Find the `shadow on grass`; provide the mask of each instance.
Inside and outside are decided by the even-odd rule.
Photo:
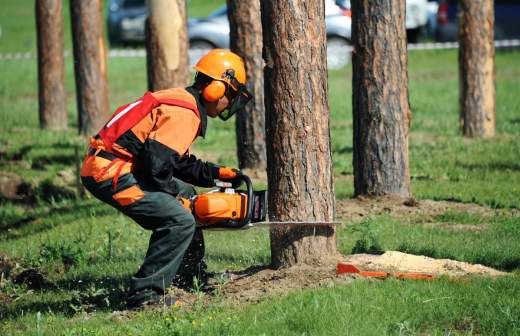
[[[505,170],[520,171],[520,164],[516,163],[508,162],[493,162],[491,163],[479,163],[477,164],[473,163],[469,164],[463,163],[458,163],[457,165],[466,169],[471,170],[484,170],[503,171]]]
[[[62,150],[67,149],[73,149],[81,146],[79,146],[70,142],[57,142],[49,145],[43,144],[37,144],[25,145],[21,147],[16,151],[11,153],[0,152],[0,161],[18,161],[22,160],[26,158],[29,152],[35,149],[46,149],[53,148]],[[40,157],[35,160],[43,160],[47,159],[51,163],[65,163],[70,162],[69,156],[72,156],[72,160],[74,160],[73,155],[56,155],[48,157]]]
[[[71,166],[76,163],[76,158],[74,154],[56,154],[54,155],[37,157],[33,158],[31,168],[39,170],[45,170],[47,165],[61,164],[59,165]]]
[[[493,209],[520,209],[517,205],[513,204],[505,204],[492,200],[488,202],[482,202],[473,197],[472,199],[466,200],[456,197],[450,197],[434,196],[429,199],[436,201],[442,201],[458,203],[471,204],[476,204],[485,207],[489,207]]]
[[[235,272],[234,273],[240,277],[238,278],[248,277],[256,274],[264,270],[271,269],[271,266],[269,265],[254,265],[243,270]]]
[[[511,257],[507,257],[501,261],[497,261],[495,256],[479,256],[475,261],[475,263],[480,264],[498,269],[504,271],[510,272],[520,268],[520,256]]]
[[[27,228],[35,221],[44,217],[52,215],[60,215],[69,214],[74,215],[77,217],[81,217],[92,208],[96,208],[99,206],[93,203],[79,204],[76,203],[57,208],[52,208],[42,213],[31,213],[24,216],[24,217],[4,222],[0,224],[0,232],[2,232],[0,239],[2,241],[19,238],[21,236],[25,237],[34,235],[53,228],[54,226],[62,223],[55,223],[55,220],[50,220],[30,227],[30,231],[26,230],[22,232],[16,231],[23,228]],[[109,207],[96,210],[96,215],[102,216],[110,213],[113,210]],[[68,223],[72,223],[73,221],[69,219]]]
[[[451,254],[440,251],[434,248],[421,246],[413,246],[403,243],[395,250],[405,253],[425,256],[437,259],[449,259],[472,263],[473,264],[479,264],[497,269],[503,271],[510,272],[520,268],[520,257],[516,256],[503,258],[499,256],[491,255],[486,255],[478,256],[473,260],[462,260]]]
[[[21,147],[18,151],[12,153],[0,152],[0,162],[3,161],[19,161],[25,158],[28,153],[33,149],[33,145],[26,145]]]
[[[11,319],[16,318],[24,314],[30,314],[40,312],[49,312],[61,314],[67,317],[71,317],[80,312],[90,312],[99,311],[108,312],[125,309],[126,288],[128,288],[129,282],[129,277],[125,276],[113,277],[102,277],[104,278],[86,276],[81,278],[61,280],[54,283],[46,288],[44,292],[35,292],[38,293],[45,293],[48,295],[43,299],[39,300],[35,299],[34,294],[28,297],[32,299],[25,299],[22,297],[18,300],[2,308],[0,307],[0,319]],[[232,272],[238,279],[252,276],[259,272],[270,268],[270,266],[262,265],[255,265],[239,271]],[[59,300],[60,294],[67,297]]]
[[[47,295],[45,299],[35,301],[34,296],[30,300],[26,300],[22,297],[17,301],[3,308],[0,314],[0,319],[9,319],[18,317],[24,314],[28,314],[40,312],[49,312],[62,314],[68,317],[72,316],[79,312],[105,311],[106,312],[125,309],[126,288],[128,287],[128,277],[113,277],[97,278],[88,276],[80,279],[74,279],[58,281],[44,291],[48,294],[56,294],[56,296]],[[66,298],[59,300],[60,294],[68,297]]]
[[[222,254],[206,253],[205,258],[210,261],[219,262],[223,262],[227,264],[236,265],[241,266],[239,265],[244,265],[248,261],[250,261],[249,264],[254,263],[258,263],[269,262],[269,256],[263,256],[259,255],[258,258],[253,258],[249,255],[244,261],[244,256],[237,256],[226,254]]]
[[[353,147],[347,146],[340,148],[334,151],[337,153],[340,154],[349,154],[353,153]]]
[[[434,177],[427,175],[412,175],[411,178],[411,180],[422,181],[434,181],[435,179]]]

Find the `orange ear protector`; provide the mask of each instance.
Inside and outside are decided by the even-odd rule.
[[[213,80],[212,82],[205,87],[202,93],[204,99],[209,102],[213,102],[217,101],[222,97],[223,97],[226,91],[226,85],[223,81]]]

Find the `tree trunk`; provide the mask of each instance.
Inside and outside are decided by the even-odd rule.
[[[37,33],[38,63],[39,105],[40,128],[59,129],[66,129],[68,122],[66,104],[66,95],[64,83],[64,50],[62,0],[37,0],[35,4]]]
[[[353,158],[355,195],[379,196],[393,194],[405,197],[410,195],[410,181],[408,157],[408,132],[411,120],[408,97],[407,52],[405,21],[405,0],[361,0],[352,2],[352,33],[354,46],[353,61]]]
[[[266,170],[265,123],[264,92],[262,48],[262,30],[259,0],[227,0],[230,29],[230,38],[231,50],[241,56],[244,60],[248,79],[247,88],[256,98],[246,106],[244,113],[237,113],[236,120],[237,152],[240,169],[250,168],[249,169]]]
[[[76,90],[78,113],[78,125],[80,134],[91,135],[98,131],[111,114],[109,108],[106,61],[106,52],[104,43],[101,4],[101,0],[70,0],[70,6],[73,44]]]
[[[325,23],[324,18],[324,2],[320,0],[263,0],[261,4],[265,66],[265,90],[268,190],[269,216],[271,220],[284,221],[334,221],[335,206],[330,142]],[[275,268],[291,266],[300,263],[315,263],[336,255],[335,227],[302,227],[270,228],[272,264]]]
[[[182,87],[186,85],[188,81],[188,41],[186,11],[186,5],[184,0],[147,0],[149,12],[149,17],[146,23],[146,43],[148,75],[148,84],[149,90],[154,91],[175,87]]]
[[[460,41],[459,56],[460,96],[460,125],[463,135],[470,137],[491,137],[495,135],[496,111],[494,49],[494,0],[460,0],[461,10],[459,36]]]

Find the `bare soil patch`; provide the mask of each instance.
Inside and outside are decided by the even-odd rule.
[[[300,265],[289,268],[278,270],[263,268],[252,269],[244,272],[235,273],[236,278],[229,281],[221,288],[221,294],[229,301],[235,303],[254,303],[265,297],[282,295],[304,289],[309,288],[330,287],[337,283],[347,283],[353,281],[353,278],[340,278],[336,277],[335,272],[336,263],[331,263],[314,266],[306,265]]]
[[[16,174],[9,172],[4,171],[0,171],[0,199],[15,200],[20,199],[27,194],[28,188],[27,184],[23,181],[21,177]]]
[[[50,284],[46,279],[44,274],[35,268],[25,268],[15,259],[0,251],[0,311],[4,310],[8,305],[16,299],[17,295],[5,292],[4,288],[10,283],[21,284],[25,284],[29,290],[40,289]]]
[[[275,270],[264,267],[259,267],[240,272],[232,273],[232,278],[220,288],[219,293],[224,297],[225,301],[233,304],[254,303],[264,298],[285,295],[290,292],[294,292],[309,288],[332,287],[338,284],[347,284],[362,279],[359,275],[348,275],[336,276],[336,266],[338,261],[345,261],[353,264],[359,268],[366,271],[409,272],[428,273],[436,276],[461,277],[473,275],[495,277],[509,274],[481,265],[475,265],[463,262],[445,259],[436,259],[424,256],[418,256],[395,251],[388,251],[381,255],[358,254],[346,256],[336,261],[314,266],[306,265],[298,265],[287,269]],[[369,281],[385,281],[374,278],[362,278]],[[192,297],[186,300],[180,295],[182,301],[193,301]]]
[[[358,198],[342,200],[337,201],[337,215],[340,220],[344,222],[360,222],[369,217],[375,215],[386,215],[403,220],[416,221],[426,223],[431,223],[433,218],[448,212],[463,213],[467,213],[481,217],[488,218],[498,214],[508,216],[520,216],[520,210],[516,209],[494,209],[476,204],[448,201],[416,200],[411,198],[389,197],[382,197],[377,199],[365,198]]]

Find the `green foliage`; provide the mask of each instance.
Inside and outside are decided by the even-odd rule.
[[[40,248],[40,257],[38,260],[39,265],[56,262],[59,262],[68,267],[77,265],[85,261],[85,252],[83,247],[85,239],[83,237],[79,237],[72,242],[62,241],[50,241],[42,244]]]
[[[358,253],[379,254],[383,254],[384,252],[379,241],[377,229],[372,224],[374,219],[370,218],[365,220],[360,224],[353,227],[353,232],[357,232],[361,234],[361,238],[356,241],[351,253],[354,254]]]

